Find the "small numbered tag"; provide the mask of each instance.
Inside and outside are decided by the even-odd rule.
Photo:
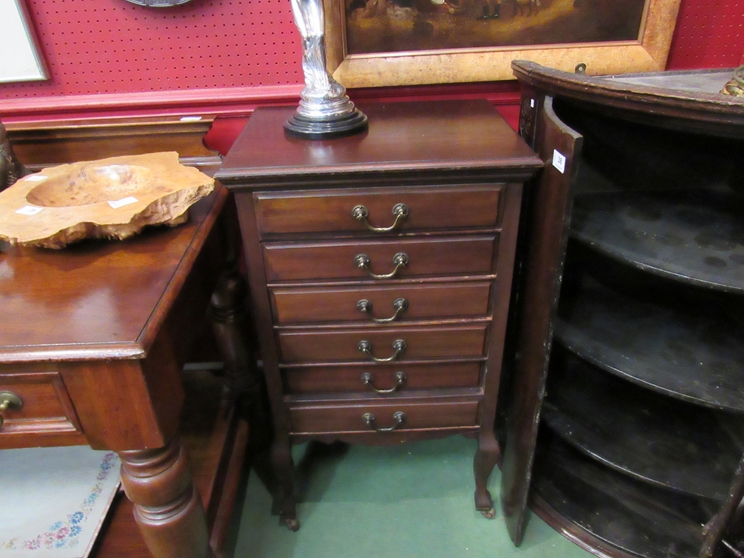
[[[33,206],[25,206],[15,211],[15,213],[28,216],[32,216],[37,214],[43,210],[43,207]]]
[[[554,149],[552,163],[553,166],[562,173],[565,173],[566,157],[558,151]]]
[[[136,197],[130,196],[128,197],[114,201],[109,201],[108,203],[111,207],[115,209],[134,203],[138,201]]]

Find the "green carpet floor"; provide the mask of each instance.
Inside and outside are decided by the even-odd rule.
[[[496,519],[488,520],[474,510],[472,464],[476,441],[455,436],[446,439],[413,443],[394,447],[370,447],[341,445],[304,444],[293,449],[297,472],[298,509],[301,528],[296,534],[279,524],[278,517],[270,515],[271,497],[254,469],[250,474],[235,542],[235,558],[487,558],[587,558],[591,555],[558,534],[532,514],[523,544],[516,549],[508,537],[498,501]],[[497,468],[490,478],[490,493],[497,499],[500,476]]]

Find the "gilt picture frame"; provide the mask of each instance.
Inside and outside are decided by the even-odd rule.
[[[513,59],[529,60],[561,70],[573,71],[578,64],[586,64],[586,73],[595,75],[664,70],[681,0],[517,0],[324,0],[327,68],[334,78],[348,88],[479,82],[513,79],[510,64]],[[491,33],[492,43],[458,44],[457,32],[468,40],[482,31]],[[624,25],[623,29],[610,29],[606,21],[618,21]],[[617,11],[633,3],[627,12]],[[426,12],[423,16],[418,6],[423,6]]]
[[[38,42],[24,0],[0,0],[0,83],[4,83],[48,80],[48,72],[40,51]]]

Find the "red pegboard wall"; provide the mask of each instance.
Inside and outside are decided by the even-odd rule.
[[[47,82],[0,84],[0,98],[118,93],[246,86],[298,84],[302,82],[300,38],[293,24],[289,0],[196,0],[174,8],[147,8],[121,0],[24,0],[27,4],[51,78]]]
[[[176,8],[147,8],[121,0],[24,0],[28,6],[51,77],[47,82],[0,84],[0,99],[156,91],[263,86],[297,85],[302,83],[299,36],[292,21],[289,0],[196,0]],[[682,0],[668,65],[670,69],[732,67],[744,63],[744,0]]]
[[[744,63],[744,0],[682,0],[680,11],[667,65],[669,69],[723,68],[734,67]]]

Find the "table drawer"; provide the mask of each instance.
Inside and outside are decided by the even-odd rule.
[[[441,358],[478,357],[483,356],[487,324],[475,324],[461,326],[416,328],[381,328],[333,331],[319,330],[292,332],[283,331],[278,334],[282,363],[312,363],[357,361],[372,362],[372,357],[386,359],[396,355],[395,362],[403,362],[420,359]],[[365,341],[369,345],[367,354],[360,348]]]
[[[477,362],[466,363],[413,365],[404,363],[387,364],[377,364],[366,366],[328,366],[288,368],[283,371],[284,384],[286,393],[298,394],[344,392],[367,392],[378,395],[374,390],[389,390],[395,388],[395,393],[404,393],[411,390],[422,389],[473,388],[480,386],[480,376],[481,364]]]
[[[461,236],[431,239],[396,239],[384,241],[361,241],[309,243],[265,243],[263,247],[267,282],[355,279],[374,279],[370,274],[388,275],[397,270],[390,278],[404,278],[426,276],[485,274],[492,272],[496,237],[490,236]],[[365,268],[358,265],[359,259],[365,259],[368,263]],[[404,265],[398,255],[403,254]]]
[[[392,428],[396,423],[395,414],[400,412],[404,415],[395,430],[404,430],[476,426],[478,421],[478,400],[463,401],[413,402],[401,400],[394,402],[378,403],[374,402],[312,405],[306,404],[290,407],[291,430],[293,434],[333,432],[368,432],[383,428]],[[375,419],[370,421],[365,415],[372,415]]]
[[[413,286],[409,285],[321,288],[280,288],[271,290],[272,309],[275,323],[282,324],[336,322],[352,322],[373,323],[377,320],[396,321],[407,321],[424,319],[487,316],[491,282],[467,282],[463,283],[449,283]]]
[[[0,393],[9,392],[18,397],[23,405],[19,408],[10,407],[4,411],[0,411],[3,421],[0,427],[0,446],[12,438],[33,443],[28,437],[36,434],[63,435],[80,432],[79,424],[69,397],[59,373],[55,371],[44,371],[42,372],[24,372],[0,373]],[[15,442],[12,447],[19,447],[29,444]]]
[[[275,234],[349,232],[376,234],[367,228],[364,219],[356,219],[353,209],[362,206],[361,214],[367,214],[366,222],[377,228],[389,228],[395,223],[394,231],[407,231],[448,228],[496,227],[499,223],[499,204],[501,193],[501,185],[468,187],[370,188],[289,192],[254,193],[254,198],[260,235]],[[396,223],[395,210],[399,203],[404,205],[403,214]]]

